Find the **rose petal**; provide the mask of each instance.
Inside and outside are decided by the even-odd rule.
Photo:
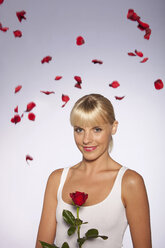
[[[135,50],[136,55],[140,56],[138,57],[143,57],[143,53],[140,51]]]
[[[16,124],[21,121],[21,117],[19,115],[15,115],[13,116],[15,117],[11,118],[11,122]]]
[[[47,95],[54,94],[56,92],[52,91],[39,91]]]
[[[116,96],[115,95],[116,100],[122,100],[125,96],[120,97]]]
[[[95,64],[99,63],[97,64],[103,64],[103,61],[95,59],[94,59],[91,61]]]
[[[21,90],[22,86],[23,85],[18,85],[15,89],[15,93],[19,92]]]
[[[159,79],[155,81],[154,84],[155,88],[158,90],[162,89],[164,86],[163,81],[160,79]]]
[[[148,57],[146,57],[141,61],[139,62],[141,63],[145,63],[148,59]]]
[[[41,62],[42,64],[46,62],[46,63],[50,63],[48,62],[52,60],[52,57],[51,56],[47,56],[45,57],[41,60]]]
[[[118,81],[114,81],[110,84],[108,85],[111,87],[116,88],[120,86],[119,82]]]
[[[23,18],[24,19],[26,20],[25,14],[27,13],[23,10],[22,11],[16,12],[16,15],[19,21],[21,22]]]
[[[62,101],[66,102],[62,105],[63,108],[70,99],[69,96],[62,94]]]
[[[17,105],[15,109],[14,107],[14,112],[18,113],[18,107]]]
[[[137,27],[141,30],[143,31],[144,30],[148,28],[149,28],[149,24],[142,22],[140,19],[136,21],[139,23]]]
[[[5,32],[10,29],[7,27],[2,27],[4,28],[0,28],[1,31]]]
[[[0,3],[1,5],[4,1],[5,0],[0,0]]]
[[[35,114],[30,112],[28,115],[28,119],[32,121],[35,121],[35,116],[36,118]]]
[[[151,29],[150,28],[146,28],[148,29],[145,29],[145,33],[146,32],[144,36],[145,39],[149,40],[150,38],[151,33]]]
[[[56,75],[55,80],[59,80],[63,77],[61,76],[57,76]]]
[[[0,22],[0,29],[1,31],[6,32],[8,30],[10,29],[7,27],[2,27],[2,24]]]
[[[74,76],[74,78],[77,82],[77,83],[81,84],[82,82],[82,80],[80,76]]]
[[[80,83],[76,83],[75,86],[76,87],[80,89],[82,88]]]
[[[27,107],[26,112],[29,112],[37,105],[33,102],[29,102],[31,103],[27,104]]]
[[[15,37],[20,37],[18,38],[22,37],[22,32],[20,30],[17,30],[13,31]]]
[[[128,52],[128,55],[131,56],[135,56],[137,55],[132,52]]]
[[[26,155],[26,161],[28,164],[28,160],[32,161],[33,159],[34,158],[29,155]]]
[[[133,9],[129,9],[127,15],[127,19],[129,19],[133,21],[136,21],[140,19],[140,17],[135,13]]]
[[[78,36],[76,40],[76,44],[79,46],[85,43],[85,41],[83,37],[82,36]]]

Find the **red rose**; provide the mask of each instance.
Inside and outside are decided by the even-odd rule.
[[[83,192],[76,191],[75,193],[70,193],[70,197],[71,197],[75,205],[80,206],[81,206],[85,203],[87,198],[88,198],[88,194],[86,194]]]

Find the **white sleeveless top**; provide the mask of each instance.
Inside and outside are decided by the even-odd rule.
[[[80,237],[86,236],[84,235],[89,229],[94,228],[99,231],[99,235],[104,235],[109,237],[106,241],[99,237],[95,239],[88,240],[83,244],[83,248],[93,248],[91,247],[100,248],[121,248],[124,233],[128,224],[126,216],[125,208],[122,202],[121,197],[121,184],[123,175],[128,168],[122,166],[118,173],[116,178],[112,189],[108,196],[101,202],[94,205],[88,206],[81,206],[79,212],[79,218],[85,222],[89,223],[81,225],[80,232]],[[68,236],[67,231],[69,227],[65,222],[62,217],[62,213],[64,209],[71,211],[76,218],[76,207],[64,202],[62,198],[62,194],[63,186],[65,182],[69,169],[69,167],[64,168],[61,176],[60,183],[57,194],[57,198],[58,202],[56,212],[56,222],[57,220],[56,232],[55,245],[61,247],[64,242],[68,242],[70,248],[78,248],[77,239],[77,232],[70,236]]]

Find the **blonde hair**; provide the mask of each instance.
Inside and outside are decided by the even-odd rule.
[[[87,125],[85,126],[92,125],[96,125],[96,126],[102,123],[108,123],[112,125],[116,119],[115,120],[115,115],[113,106],[109,100],[110,99],[108,99],[102,95],[98,94],[90,94],[82,97],[75,103],[71,111],[70,117],[70,121],[72,126],[76,126]],[[112,150],[113,144],[113,140],[111,137],[110,146],[110,151]]]

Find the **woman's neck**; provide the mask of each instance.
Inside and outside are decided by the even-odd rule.
[[[84,157],[82,161],[81,160],[79,167],[80,165],[81,169],[83,169],[85,174],[90,175],[97,173],[99,173],[101,171],[108,169],[112,166],[113,163],[114,165],[114,160],[111,158],[109,154],[105,154],[105,155],[100,157],[95,160],[86,160]]]

